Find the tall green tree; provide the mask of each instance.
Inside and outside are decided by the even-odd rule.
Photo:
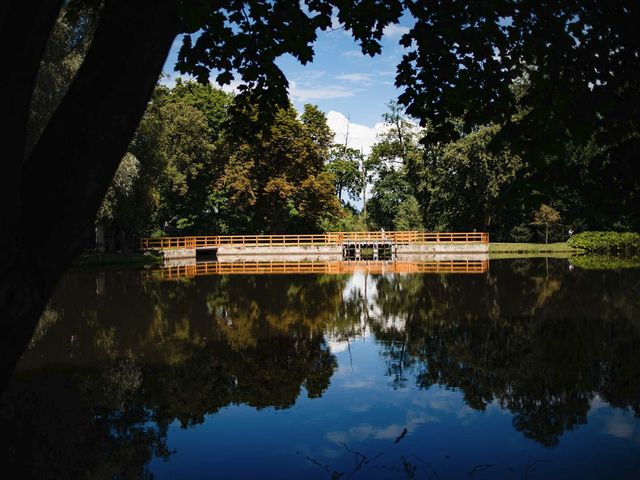
[[[505,206],[507,194],[515,180],[522,177],[523,160],[505,147],[496,150],[490,146],[500,128],[494,125],[482,127],[458,140],[430,150],[426,156],[423,182],[427,200],[425,211],[425,217],[429,228],[449,230],[464,230],[477,229],[483,231],[490,230]]]
[[[323,216],[339,214],[339,204],[334,193],[333,177],[326,169],[332,135],[326,124],[326,118],[315,106],[307,105],[300,119],[292,106],[276,111],[273,125],[268,131],[258,132],[252,140],[248,142],[231,131],[219,149],[224,152],[233,152],[226,161],[222,174],[216,184],[213,195],[217,198],[222,230],[227,231],[274,233],[293,232],[314,232],[320,230]]]
[[[335,184],[336,194],[342,203],[345,191],[349,199],[355,200],[359,198],[361,194],[363,186],[363,177],[361,169],[361,165],[363,161],[363,155],[359,150],[346,147],[342,145],[334,145],[331,150],[331,154],[327,168],[335,177]]]
[[[136,183],[140,175],[140,162],[133,154],[127,153],[122,160],[98,213],[96,220],[96,244],[111,251],[115,250],[117,241],[122,251],[127,252],[133,248],[132,237],[141,221],[139,215],[140,211],[135,206],[134,196]],[[104,233],[108,233],[107,239]]]
[[[423,134],[422,130],[404,114],[401,107],[396,102],[391,102],[387,104],[388,111],[383,115],[385,129],[374,145],[366,163],[373,182],[372,195],[367,204],[367,212],[372,225],[377,228],[381,227],[390,230],[395,228],[395,219],[402,207],[405,213],[414,208],[415,204],[403,206],[405,202],[414,197],[416,193],[416,171],[422,163],[424,149],[419,141]]]
[[[409,196],[402,202],[398,208],[395,216],[393,222],[394,229],[398,231],[424,230],[424,226],[420,206],[417,200],[414,196]]]
[[[171,229],[179,228],[186,232],[193,232],[196,227],[204,228],[211,223],[212,212],[208,202],[209,193],[220,169],[214,156],[214,134],[209,125],[209,120],[203,111],[192,105],[192,99],[185,98],[184,91],[189,85],[179,85],[175,89],[159,88],[141,124],[131,149],[140,160],[143,179],[141,188],[147,189],[146,195],[148,200],[147,220],[151,231],[164,229],[171,233]],[[206,100],[204,95],[200,95],[200,108],[211,112],[216,99],[220,100],[224,107],[225,97],[221,97],[212,89],[209,94],[212,98]]]

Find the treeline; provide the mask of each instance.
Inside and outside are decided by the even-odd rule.
[[[174,87],[158,86],[132,143],[119,168],[96,220],[99,247],[126,251],[136,247],[138,236],[249,233],[310,233],[335,230],[373,230],[489,231],[494,241],[565,241],[570,233],[588,230],[612,230],[625,231],[639,229],[638,190],[635,180],[619,174],[618,160],[609,159],[608,148],[598,145],[595,134],[589,141],[570,143],[556,151],[511,138],[505,128],[495,124],[479,126],[467,132],[460,130],[457,140],[447,143],[429,143],[429,128],[421,128],[403,113],[401,106],[391,102],[383,118],[386,127],[367,156],[347,145],[337,145],[324,115],[316,106],[306,105],[300,114],[291,106],[274,112],[267,128],[248,105],[239,117],[233,95],[208,85],[178,80]]]
[[[532,144],[523,139],[511,137],[505,127],[494,124],[478,126],[470,131],[460,131],[458,139],[447,144],[427,142],[429,128],[421,128],[404,115],[398,105],[390,104],[384,119],[388,127],[365,162],[367,174],[373,186],[371,197],[366,204],[368,228],[421,229],[447,231],[489,231],[493,240],[510,241],[565,241],[569,233],[591,230],[637,231],[640,226],[640,188],[636,179],[629,169],[637,155],[630,150],[620,158],[620,144],[602,145],[596,131],[585,141],[569,142],[561,146]],[[613,146],[617,156],[612,158]]]
[[[174,87],[158,86],[127,154],[123,159],[98,215],[97,228],[100,235],[104,232],[106,248],[125,250],[134,246],[136,237],[146,235],[319,232],[328,229],[332,219],[341,217],[341,206],[335,194],[334,178],[327,168],[333,136],[323,113],[316,106],[306,105],[300,116],[292,106],[274,112],[268,128],[259,128],[255,113],[244,111],[241,124],[237,115],[232,115],[233,95],[206,85],[178,80]]]

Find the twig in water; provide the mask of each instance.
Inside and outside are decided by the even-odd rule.
[[[483,471],[489,468],[493,467],[493,465],[491,464],[481,464],[474,466],[472,470],[467,474],[467,478],[472,476],[476,473]]]
[[[399,441],[403,439],[404,437],[408,432],[407,428],[405,427],[402,432],[396,439],[394,443],[396,444],[400,442]]]
[[[297,450],[296,453],[312,463],[317,466],[329,473],[331,473],[332,480],[336,480],[342,478],[345,472],[332,471],[329,467],[329,465],[323,465],[322,463],[315,459]]]
[[[529,458],[526,465],[523,477],[526,480],[530,479],[529,478],[529,473],[530,473],[536,470],[537,468],[538,461],[533,461],[533,463],[530,457]]]

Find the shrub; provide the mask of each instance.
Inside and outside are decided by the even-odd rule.
[[[522,224],[521,225],[517,225],[513,227],[510,231],[510,236],[513,242],[523,243],[530,242],[533,236],[531,231],[526,225]]]
[[[626,232],[622,233],[618,232],[601,232],[595,231],[591,232],[587,231],[572,236],[567,242],[570,246],[583,249],[589,252],[604,252],[618,254],[630,254],[640,252],[640,234]]]

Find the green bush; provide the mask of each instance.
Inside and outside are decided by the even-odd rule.
[[[513,227],[510,231],[510,236],[513,242],[522,243],[530,242],[533,236],[530,228],[524,224],[520,224]]]
[[[567,243],[572,247],[584,249],[588,252],[604,252],[616,254],[631,254],[640,252],[640,234],[636,233],[604,232],[595,231],[591,232],[587,231],[575,235],[570,238]]]

